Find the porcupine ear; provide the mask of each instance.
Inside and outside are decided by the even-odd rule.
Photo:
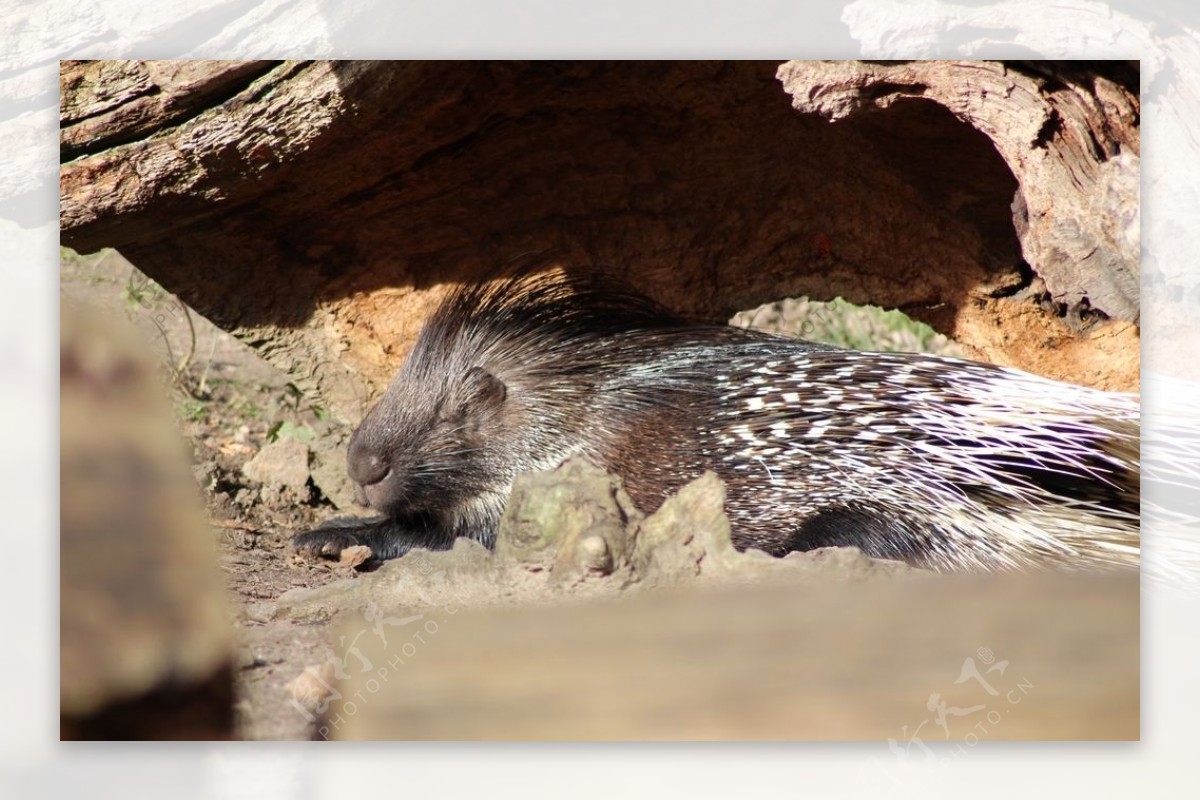
[[[480,366],[474,366],[466,373],[454,394],[454,412],[464,418],[475,417],[499,410],[503,405],[507,396],[507,385],[485,368]]]

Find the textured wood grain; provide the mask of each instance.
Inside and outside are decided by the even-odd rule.
[[[86,154],[97,154],[117,144],[133,141],[180,122],[244,88],[251,80],[272,68],[273,62],[180,61],[170,62],[95,61],[65,63],[63,69],[63,102],[61,110],[61,157],[65,160]]]
[[[534,252],[571,270],[610,269],[680,312],[717,321],[768,300],[799,294],[900,308],[954,336],[979,357],[1113,390],[1137,387],[1137,326],[1129,319],[1128,286],[1112,248],[1097,250],[1087,270],[1074,250],[1057,252],[1062,223],[1046,228],[1038,199],[1054,194],[1058,218],[1094,203],[1080,231],[1113,224],[1116,239],[1129,233],[1105,214],[1129,209],[1094,192],[1107,176],[1112,198],[1122,199],[1132,163],[1101,159],[1076,198],[1059,198],[1063,186],[1042,187],[1046,157],[1020,159],[950,102],[913,102],[880,67],[844,65],[836,69],[859,78],[833,82],[830,65],[739,62],[606,63],[304,62],[198,65],[182,71],[168,64],[67,63],[63,70],[62,238],[83,251],[111,245],[206,316],[236,333],[349,422],[357,419],[406,354],[423,319],[449,288]],[[1137,100],[1115,90],[1080,112],[1082,122],[1118,125]],[[962,95],[1006,67],[944,65],[945,96]],[[840,107],[886,107],[829,124],[825,106],[794,110],[788,100],[827,92]],[[1040,131],[1023,103],[1010,107],[993,91],[986,105]],[[1031,213],[1027,230],[1014,222],[1012,206],[1018,186]],[[1047,102],[1048,85],[1028,76],[1019,84]],[[1120,157],[1136,149],[1124,138]]]
[[[1104,69],[1079,63],[920,61],[884,64],[860,62],[794,62],[780,67],[780,77],[796,108],[837,121],[857,112],[913,102],[937,103],[989,138],[1019,183],[1014,214],[1025,260],[1038,269],[1053,299],[1079,313],[1080,302],[1119,320],[1138,320],[1139,237],[1140,107],[1136,91],[1116,80],[1136,81],[1136,69],[1123,62],[1109,62]]]

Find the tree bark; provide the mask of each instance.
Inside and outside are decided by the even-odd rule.
[[[355,422],[401,361],[426,315],[448,289],[534,252],[572,271],[607,268],[677,311],[713,321],[773,299],[802,294],[898,308],[954,337],[980,358],[1115,390],[1137,388],[1138,111],[1136,66],[970,62],[619,63],[299,62],[64,62],[62,69],[62,239],[83,252],[112,246],[201,313],[250,343],[343,418]]]

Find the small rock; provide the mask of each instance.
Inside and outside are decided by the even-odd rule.
[[[339,563],[342,568],[356,568],[369,560],[373,554],[372,550],[368,546],[360,545],[355,545],[343,549],[340,553]]]
[[[313,452],[310,469],[313,482],[324,496],[338,509],[350,509],[358,506],[355,497],[355,486],[348,476],[346,457],[346,446],[342,441],[338,440],[333,443],[322,442]]]
[[[592,535],[584,538],[579,544],[577,554],[580,566],[583,570],[604,575],[611,573],[613,568],[613,562],[612,555],[604,538],[597,535]]]
[[[335,678],[333,662],[326,662],[319,665],[310,665],[295,679],[287,684],[287,688],[291,693],[293,698],[306,709],[311,712],[318,712],[323,710],[334,690],[333,683]]]
[[[743,558],[732,547],[730,525],[724,510],[725,494],[724,484],[713,472],[707,471],[666,500],[656,512],[642,522],[637,533],[633,562],[640,575],[653,578],[655,582],[672,583],[701,575],[736,570]]]
[[[211,460],[207,460],[194,465],[192,469],[193,474],[197,482],[204,487],[210,487],[214,484],[218,469],[216,462]]]
[[[555,470],[521,474],[514,482],[512,493],[502,518],[495,548],[496,556],[504,561],[522,565],[528,570],[556,570],[566,579],[587,564],[590,559],[600,558],[594,542],[592,556],[576,553],[584,540],[598,539],[611,564],[620,564],[630,548],[628,521],[642,517],[625,492],[620,480],[581,458],[572,458]]]
[[[289,437],[284,437],[275,442],[265,445],[256,456],[243,466],[242,471],[246,477],[267,487],[285,487],[299,492],[304,490],[309,478],[309,449],[304,443]]]

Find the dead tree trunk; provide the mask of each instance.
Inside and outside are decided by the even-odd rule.
[[[1136,389],[1138,370],[1138,107],[1136,67],[1123,63],[865,62],[721,63],[66,62],[62,69],[62,242],[83,251],[112,246],[198,311],[243,338],[352,422],[406,354],[425,315],[451,284],[474,280],[531,251],[556,260],[568,271],[609,268],[676,310],[715,321],[768,300],[800,294],[899,308],[954,337],[982,358],[1105,388]]]

